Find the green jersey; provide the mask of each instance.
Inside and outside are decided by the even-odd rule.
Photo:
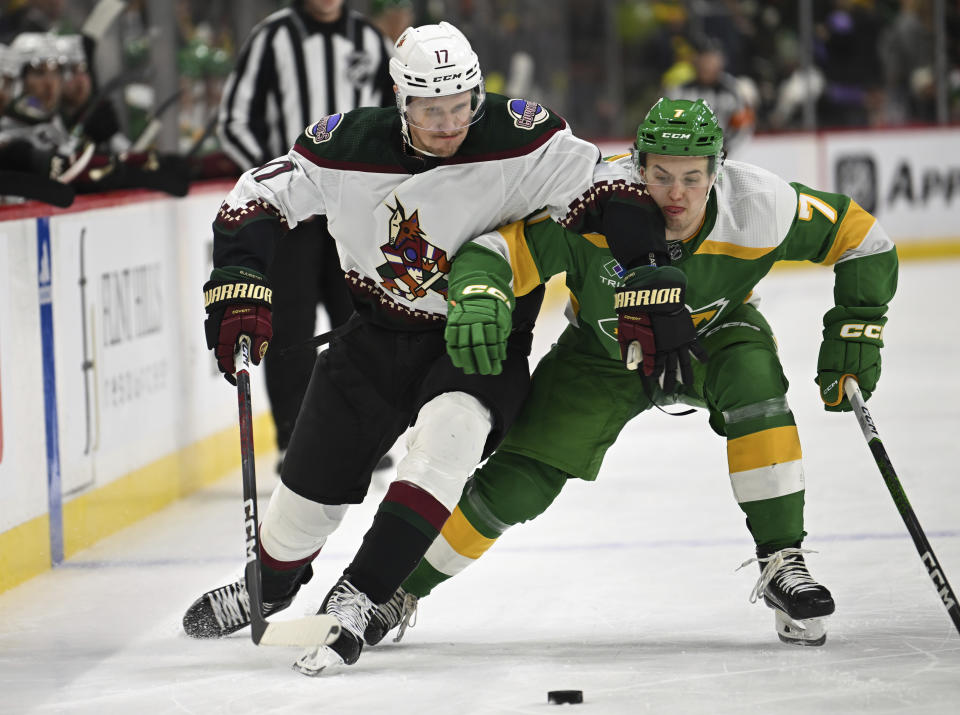
[[[898,263],[894,244],[874,217],[845,195],[815,190],[798,183],[788,183],[760,167],[738,162],[726,162],[710,194],[703,223],[691,237],[667,244],[672,263],[687,275],[686,302],[701,337],[706,336],[743,302],[758,303],[755,287],[777,261],[807,261],[834,266],[835,286],[831,320],[853,313],[861,319],[880,319],[896,289]],[[566,229],[542,215],[502,227],[473,250],[460,252],[453,271],[474,270],[491,265],[491,246],[497,246],[496,260],[511,264],[515,295],[523,295],[555,274],[565,272],[570,298],[567,314],[575,329],[566,332],[564,342],[576,342],[582,350],[621,360],[616,334],[617,316],[614,310],[614,291],[621,283],[622,269],[601,232],[604,201],[629,191],[636,203],[653,200],[633,179],[631,158],[627,155],[604,160],[597,167],[594,186],[563,220]]]

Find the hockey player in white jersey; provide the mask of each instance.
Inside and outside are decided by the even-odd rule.
[[[399,37],[389,71],[396,85],[397,108],[363,108],[324,117],[309,127],[288,154],[244,174],[224,202],[214,225],[214,270],[205,289],[207,341],[227,379],[233,382],[234,352],[241,334],[252,337],[254,362],[259,362],[271,338],[270,292],[264,277],[275,239],[311,215],[326,214],[358,312],[317,361],[284,461],[281,479],[260,524],[265,615],[285,608],[312,574],[311,563],[352,504],[364,500],[375,464],[408,427],[407,451],[356,556],[328,594],[321,611],[335,616],[343,626],[339,640],[304,654],[295,667],[313,676],[332,666],[356,662],[363,644],[362,635],[376,605],[388,602],[442,527],[476,464],[492,452],[519,410],[530,380],[527,359],[540,298],[515,300],[508,270],[447,283],[451,260],[463,243],[546,205],[556,217],[591,183],[599,153],[595,146],[574,137],[564,120],[536,102],[485,94],[478,58],[465,37],[448,22],[408,29]],[[194,637],[218,637],[249,625],[249,603],[243,579],[202,595],[184,615],[184,630]],[[472,375],[452,365],[446,346],[473,357]]]

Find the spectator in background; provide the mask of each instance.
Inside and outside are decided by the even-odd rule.
[[[816,104],[824,88],[825,83],[822,72],[814,65],[804,68],[799,63],[799,47],[795,37],[784,36],[778,44],[777,50],[780,57],[782,66],[787,74],[776,87],[774,97],[773,106],[768,116],[769,127],[776,129],[801,128],[803,107],[808,101]]]
[[[311,121],[362,106],[391,106],[395,100],[388,65],[391,49],[379,31],[365,18],[344,6],[344,0],[299,0],[271,15],[252,31],[224,88],[217,128],[223,149],[245,171],[285,154]],[[276,426],[279,470],[315,362],[315,350],[305,349],[281,355],[283,348],[306,341],[315,333],[317,304],[322,303],[333,327],[339,326],[354,312],[335,244],[327,231],[325,216],[298,224],[277,243],[268,276],[273,292],[273,345],[265,359],[266,386]]]
[[[20,84],[20,93],[9,102],[0,121],[0,165],[3,169],[66,182],[72,180],[86,165],[93,153],[92,145],[84,146],[72,137],[59,114],[62,91],[62,78],[59,52],[55,37],[48,33],[28,32],[15,37],[8,51],[12,53]]]
[[[881,64],[878,49],[879,25],[874,8],[855,0],[833,0],[832,6],[816,28],[815,61],[824,74],[825,86],[818,103],[818,126],[825,128],[840,126],[867,126],[878,122],[882,98],[880,71]]]
[[[78,192],[101,192],[115,189],[148,188],[182,197],[188,190],[188,178],[185,166],[179,157],[151,152],[137,154],[115,153],[106,142],[98,154],[94,136],[106,127],[96,125],[89,119],[99,111],[99,101],[90,97],[91,82],[80,82],[72,88],[79,98],[86,94],[83,105],[69,113],[73,125],[68,125],[64,118],[64,90],[71,82],[64,79],[64,67],[76,62],[76,54],[71,61],[64,52],[63,39],[48,33],[20,33],[10,46],[18,58],[22,91],[13,101],[0,121],[0,165],[3,169],[72,184]],[[93,115],[85,114],[92,101]]]
[[[5,44],[0,44],[0,116],[2,116],[14,93],[17,74],[17,65],[12,51]]]
[[[675,99],[687,99],[693,101],[704,99],[717,116],[724,133],[727,155],[735,155],[738,148],[743,146],[753,133],[756,119],[753,103],[737,78],[725,71],[725,54],[718,40],[714,38],[702,36],[693,41],[694,53],[692,61],[695,77],[679,86],[663,88],[665,95]]]
[[[370,12],[372,21],[389,42],[394,43],[406,28],[414,24],[414,10],[411,0],[371,0]]]
[[[27,141],[34,148],[47,152],[52,151],[69,140],[68,131],[58,115],[62,91],[62,74],[55,37],[47,33],[28,32],[15,37],[10,48],[20,85],[20,91],[9,103],[0,123],[0,136],[5,143],[14,139]]]
[[[67,127],[74,130],[81,121],[83,134],[90,138],[101,153],[118,153],[128,150],[131,142],[122,131],[119,118],[115,108],[108,97],[97,97],[94,93],[94,83],[82,37],[78,35],[66,35],[55,38],[61,64],[62,90],[60,113]]]
[[[936,118],[934,60],[934,34],[931,25],[931,9],[929,0],[900,0],[900,8],[891,25],[884,30],[880,42],[886,92],[886,104],[885,121],[892,124],[901,124],[913,121],[933,122]]]

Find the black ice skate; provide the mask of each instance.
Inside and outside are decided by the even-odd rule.
[[[308,649],[293,665],[294,669],[308,676],[317,676],[326,670],[334,670],[340,666],[353,664],[358,660],[364,643],[363,635],[377,606],[364,593],[357,590],[345,577],[341,577],[326,597],[319,613],[331,614],[342,624],[339,638],[331,644]]]
[[[377,606],[364,633],[364,641],[370,646],[378,644],[391,629],[400,626],[397,635],[393,638],[393,642],[399,642],[402,638],[407,627],[413,627],[416,622],[416,613],[418,597],[406,592],[403,588],[399,588],[392,598],[384,604]]]
[[[746,561],[740,568],[756,561],[760,564],[761,574],[750,596],[750,602],[755,602],[762,596],[765,604],[775,611],[776,630],[781,641],[792,644],[808,646],[820,646],[826,642],[825,618],[834,612],[835,606],[832,596],[826,588],[814,580],[807,569],[803,555],[812,551],[799,548],[799,542],[796,546],[772,552],[759,549],[757,558]]]
[[[219,638],[235,632],[249,625],[251,620],[249,598],[244,578],[242,576],[238,581],[207,592],[195,601],[187,610],[182,621],[184,630],[187,635],[196,638]],[[273,602],[265,602],[263,615],[266,617],[288,607],[294,598],[292,593],[289,597]]]

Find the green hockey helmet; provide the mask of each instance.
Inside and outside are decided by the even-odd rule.
[[[674,156],[713,156],[720,160],[723,144],[723,133],[715,113],[703,99],[693,101],[684,99],[672,100],[662,97],[651,108],[637,130],[636,145],[637,152]]]

